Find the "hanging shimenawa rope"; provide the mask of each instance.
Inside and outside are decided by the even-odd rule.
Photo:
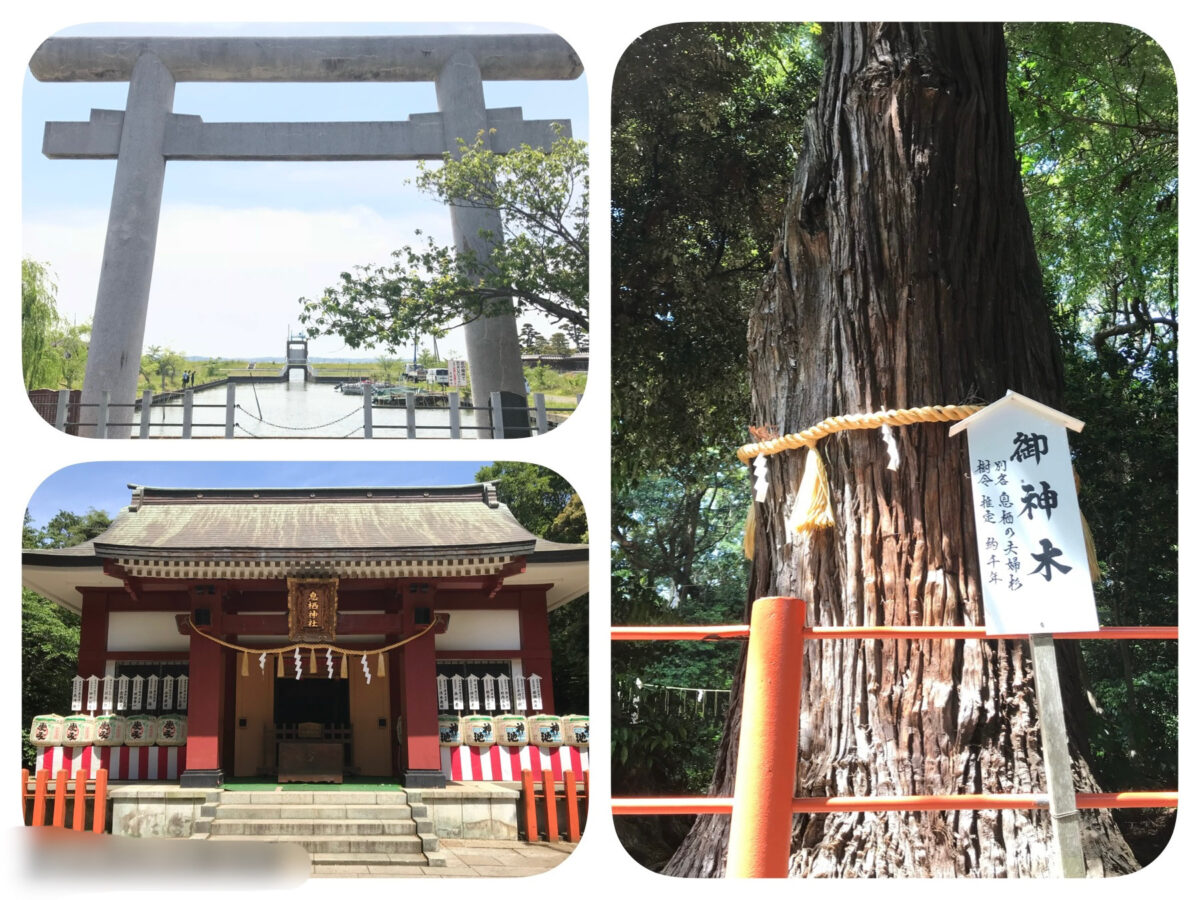
[[[439,616],[435,614],[432,622],[418,633],[386,646],[370,649],[361,649],[345,648],[325,643],[297,643],[275,648],[253,647],[243,647],[223,640],[199,630],[190,615],[188,619],[188,625],[194,633],[228,649],[243,653],[242,675],[248,675],[244,654],[248,653],[261,654],[279,654],[279,676],[283,674],[282,653],[310,649],[310,671],[315,671],[315,649],[331,650],[343,654],[343,663],[340,674],[345,677],[345,657],[349,655],[357,655],[365,658],[372,654],[379,654],[378,675],[386,676],[383,654],[420,638],[432,631],[441,621]]]
[[[788,525],[801,533],[833,527],[834,522],[827,475],[816,444],[824,437],[844,431],[873,429],[888,426],[960,421],[984,409],[983,405],[937,405],[923,407],[830,417],[803,431],[744,445],[737,450],[737,458],[745,464],[756,458],[773,455],[792,449],[806,448],[810,451],[795,501]],[[1101,576],[1089,526],[1082,515],[1086,548],[1092,580],[1097,582]],[[754,554],[755,505],[752,501],[744,542],[745,557],[752,559]]]
[[[742,446],[737,452],[738,459],[746,464],[756,457],[774,455],[790,449],[806,448],[810,451],[800,486],[789,522],[796,530],[802,533],[833,526],[834,522],[827,475],[816,445],[820,439],[842,431],[874,429],[884,426],[959,421],[983,409],[981,405],[959,406],[934,406],[830,417],[803,431]],[[753,555],[753,537],[749,535],[754,522],[749,522],[747,531],[746,548],[748,557]]]

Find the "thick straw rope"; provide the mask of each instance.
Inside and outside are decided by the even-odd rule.
[[[788,434],[771,440],[747,444],[738,449],[737,458],[746,464],[756,457],[774,455],[790,449],[807,448],[811,453],[788,524],[800,533],[832,527],[834,522],[827,477],[815,443],[821,439],[842,431],[871,429],[885,426],[960,421],[984,409],[982,405],[945,405],[830,417],[801,432]],[[1081,514],[1090,573],[1093,581],[1099,581],[1100,572],[1091,534],[1085,518]],[[744,539],[744,554],[749,559],[753,559],[755,518],[752,502]]]
[[[888,425],[904,425],[934,422],[949,422],[964,419],[983,409],[983,405],[949,406],[929,406],[872,413],[830,417],[802,432],[789,434],[771,440],[743,445],[737,452],[738,459],[745,463],[758,456],[767,456],[802,447],[815,448],[816,442],[822,438],[841,431],[870,429]]]

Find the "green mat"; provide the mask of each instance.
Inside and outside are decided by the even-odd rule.
[[[384,782],[377,779],[358,777],[347,777],[343,784],[323,783],[292,783],[280,784],[273,781],[263,781],[247,778],[228,779],[223,786],[226,791],[368,791],[402,791],[403,787],[393,782]]]

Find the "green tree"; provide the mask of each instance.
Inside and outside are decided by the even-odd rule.
[[[1175,76],[1167,56],[1153,40],[1135,29],[1100,23],[1043,23],[1010,25],[1005,29],[1012,54],[1008,77],[1026,195],[1045,282],[1059,304],[1085,324],[1083,338],[1097,357],[1118,356],[1135,373],[1155,354],[1173,356],[1177,343],[1178,223],[1178,115]]]
[[[349,346],[398,346],[411,336],[445,328],[455,322],[508,312],[514,301],[519,311],[535,309],[555,319],[587,327],[588,303],[588,187],[586,143],[559,137],[548,152],[525,147],[500,155],[484,148],[481,141],[457,154],[447,153],[439,167],[422,167],[416,183],[423,191],[447,203],[499,210],[505,233],[481,235],[491,251],[485,257],[426,239],[424,244],[395,250],[391,265],[364,265],[340,274],[340,282],[314,300],[301,299],[300,319],[312,334],[339,334]]]
[[[519,334],[520,345],[525,353],[534,353],[540,339],[542,340],[541,336],[533,325],[529,323],[524,323],[521,327]]]
[[[549,350],[551,354],[558,356],[569,356],[571,352],[570,344],[565,334],[561,331],[556,331],[551,336],[549,340]]]
[[[55,330],[59,321],[56,304],[56,286],[47,265],[25,257],[22,261],[21,328],[23,378],[26,390],[57,386],[59,373],[52,347]]]
[[[169,383],[172,387],[176,384],[176,379],[182,372],[185,366],[185,360],[184,355],[173,350],[155,345],[150,345],[141,359],[141,374],[146,380],[147,386],[154,388],[153,376],[158,376],[160,381],[160,390],[166,391]]]
[[[687,23],[654,28],[633,42],[619,61],[613,82],[612,192],[613,442],[616,477],[627,481],[708,447],[741,443],[747,422],[746,325],[751,301],[767,269],[803,130],[801,111],[810,105],[817,86],[818,64],[809,30],[791,25]]]

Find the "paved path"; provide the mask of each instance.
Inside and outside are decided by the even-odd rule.
[[[564,842],[553,844],[495,840],[474,840],[442,838],[439,842],[439,856],[445,857],[445,865],[436,867],[418,866],[400,866],[378,867],[368,864],[343,864],[320,866],[315,869],[312,877],[362,878],[375,877],[395,877],[404,878],[423,877],[442,878],[465,877],[508,877],[536,875],[553,868],[565,859],[578,845]]]

